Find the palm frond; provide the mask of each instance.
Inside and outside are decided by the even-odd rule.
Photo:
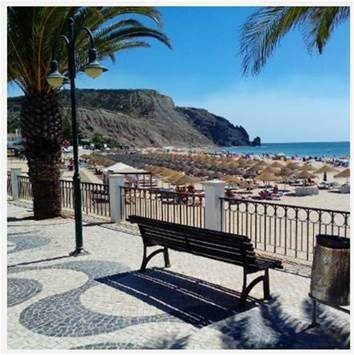
[[[67,47],[63,40],[58,40],[59,35],[67,33],[68,18],[73,17],[76,22],[76,38],[75,42],[78,64],[78,70],[87,60],[87,51],[90,45],[88,35],[78,28],[85,26],[91,29],[96,39],[95,44],[101,59],[108,57],[114,61],[116,51],[140,47],[149,47],[150,45],[144,41],[140,41],[137,37],[147,37],[154,38],[170,47],[170,42],[166,35],[159,31],[145,26],[135,18],[119,20],[118,16],[129,14],[147,17],[161,25],[160,13],[152,7],[8,7],[8,24],[7,28],[8,44],[8,81],[12,81],[18,84],[24,92],[48,92],[52,91],[46,80],[51,61],[54,57],[60,60],[59,71],[66,71],[68,67],[68,58]]]
[[[96,30],[94,33],[95,38],[96,37],[100,37],[105,35],[114,30],[125,27],[132,26],[143,26],[142,23],[134,19],[129,19],[127,20],[123,20],[116,23],[114,23],[104,28]]]
[[[260,9],[250,16],[241,29],[240,52],[243,59],[242,62],[243,74],[251,73],[258,74],[269,58],[283,37],[291,30],[295,28],[301,28],[305,36],[309,50],[315,47],[321,53],[335,27],[349,17],[349,7],[265,7]]]
[[[309,29],[305,36],[305,40],[310,53],[315,47],[321,55],[323,49],[327,43],[333,31],[338,25],[346,20],[349,16],[349,7],[329,7],[327,8],[316,8],[311,12],[310,16],[310,20]]]
[[[163,43],[170,48],[172,48],[171,44],[167,36],[161,32],[144,26],[132,26],[132,27],[115,30],[111,31],[104,35],[100,37],[96,38],[97,43],[103,44],[104,43],[110,43],[113,39],[113,41],[122,40],[126,40],[132,38],[141,37],[145,37],[154,38],[158,40]]]

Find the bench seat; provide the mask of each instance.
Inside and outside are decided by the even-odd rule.
[[[148,263],[156,254],[163,253],[166,267],[170,267],[170,261],[168,251],[170,249],[225,262],[243,267],[243,286],[240,301],[240,305],[244,305],[247,297],[252,288],[259,282],[263,281],[264,299],[270,299],[269,282],[269,269],[282,268],[281,262],[278,260],[256,256],[252,242],[247,236],[239,235],[184,225],[152,219],[134,215],[132,215],[127,218],[132,223],[137,223],[142,237],[144,246],[143,253],[143,259],[140,271],[144,272]],[[247,286],[247,275],[260,271],[264,271],[264,275],[257,277]],[[147,256],[147,247],[160,246],[163,248],[157,249]]]

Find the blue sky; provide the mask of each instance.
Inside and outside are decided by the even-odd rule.
[[[341,25],[335,30],[322,55],[308,53],[300,31],[293,31],[286,36],[260,75],[243,77],[241,73],[241,58],[238,54],[240,27],[255,8],[237,7],[160,7],[164,25],[163,29],[172,41],[173,49],[170,50],[156,41],[150,41],[152,48],[146,49],[135,49],[119,53],[115,64],[105,61],[110,71],[95,81],[80,74],[76,84],[80,88],[152,88],[172,97],[177,105],[207,108],[211,112],[225,117],[235,124],[244,126],[251,136],[260,136],[264,142],[336,141],[349,139],[349,21]],[[20,93],[16,87],[10,85],[8,94],[12,96]]]

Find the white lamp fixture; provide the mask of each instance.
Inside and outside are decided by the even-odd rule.
[[[58,63],[56,60],[52,60],[54,61],[51,61],[51,68],[50,72],[47,77],[47,81],[51,87],[52,86],[54,88],[60,88],[63,84],[65,79],[66,80],[68,79],[58,71]]]
[[[101,65],[97,60],[97,52],[95,48],[91,48],[89,51],[89,62],[84,68],[85,73],[92,78],[95,78],[99,76],[104,72],[108,70],[108,69]]]

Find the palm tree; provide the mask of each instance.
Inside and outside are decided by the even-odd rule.
[[[302,30],[309,51],[316,49],[321,54],[333,31],[339,24],[349,18],[350,11],[350,7],[263,7],[250,16],[242,28],[241,33],[240,51],[243,58],[242,68],[244,74],[250,73],[258,74],[268,59],[272,54],[276,46],[285,35],[291,30],[297,28]]]
[[[24,93],[21,109],[21,130],[25,147],[25,155],[28,161],[29,171],[29,177],[32,184],[34,218],[38,219],[49,218],[60,215],[61,207],[59,178],[60,174],[59,166],[63,133],[61,109],[58,102],[59,90],[49,86],[46,79],[53,56],[60,60],[60,71],[66,73],[68,66],[67,50],[64,41],[58,41],[58,36],[66,32],[68,18],[73,17],[78,27],[85,26],[92,30],[100,59],[110,57],[114,62],[114,54],[121,50],[138,47],[149,47],[149,43],[140,39],[144,37],[155,38],[170,47],[169,40],[162,32],[144,25],[136,19],[126,19],[127,14],[141,15],[152,20],[157,24],[161,25],[160,15],[156,9],[148,7],[8,7],[8,80],[16,83]],[[78,56],[77,61],[78,65],[77,72],[86,63],[89,40],[82,31],[76,34],[76,45]],[[125,15],[124,19],[119,15]]]

